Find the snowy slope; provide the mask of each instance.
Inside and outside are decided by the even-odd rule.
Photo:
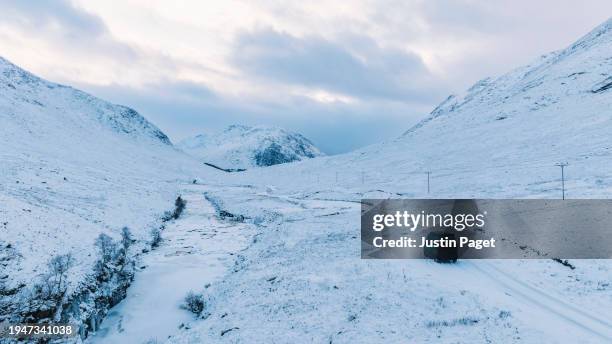
[[[98,258],[93,240],[101,233],[107,233],[116,239],[122,226],[128,226],[136,239],[144,242],[149,240],[149,230],[154,226],[159,226],[159,217],[164,211],[172,209],[177,190],[176,181],[191,178],[200,165],[173,147],[165,134],[132,109],[106,102],[78,90],[43,80],[17,67],[4,59],[0,59],[0,168],[0,280],[0,320],[11,316],[15,305],[28,295],[31,286],[38,281],[47,270],[47,263],[52,256],[71,253],[76,261],[69,274],[70,280],[69,290],[75,290],[91,272],[93,263]]]
[[[233,125],[220,132],[209,134],[203,134],[181,141],[177,146],[189,154],[194,156],[203,161],[225,168],[243,168],[268,166],[307,159],[323,155],[311,142],[300,134],[287,131],[277,127]]]
[[[36,131],[43,122],[49,121],[58,126],[64,125],[69,121],[75,124],[89,127],[90,132],[83,130],[83,134],[94,132],[99,129],[115,132],[136,138],[144,138],[170,145],[168,137],[134,110],[124,106],[112,104],[70,87],[48,82],[20,68],[0,56],[0,70],[2,97],[2,115],[7,124],[19,123],[20,129],[29,131],[39,137],[55,133],[48,131]],[[27,119],[22,118],[22,113],[28,113]],[[80,112],[77,124],[74,116]],[[12,132],[15,136],[21,132]]]

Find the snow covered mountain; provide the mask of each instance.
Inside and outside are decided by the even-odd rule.
[[[219,133],[203,134],[181,141],[177,146],[189,154],[205,162],[214,164],[223,168],[243,169],[251,167],[258,167],[269,166],[311,158],[324,155],[308,139],[297,133],[287,131],[283,129],[274,127],[257,126],[232,125]]]
[[[199,163],[173,147],[165,134],[135,111],[126,107],[109,103],[73,88],[46,81],[0,58],[0,262],[0,319],[32,320],[53,310],[59,316],[66,309],[51,307],[41,296],[32,296],[44,289],[38,288],[48,282],[49,262],[54,257],[70,254],[72,259],[64,302],[68,305],[78,296],[90,300],[82,302],[84,308],[69,315],[83,320],[97,322],[97,317],[104,314],[105,305],[97,304],[106,297],[93,297],[87,293],[99,287],[92,272],[99,255],[93,241],[103,232],[118,241],[123,226],[129,227],[135,240],[146,247],[151,229],[159,226],[162,213],[173,208],[179,181],[190,179],[200,167]],[[118,301],[122,292],[117,281],[106,292]],[[37,300],[38,306],[26,300]]]
[[[48,82],[14,65],[0,56],[0,87],[2,98],[2,115],[7,125],[13,125],[18,122],[21,129],[40,137],[54,133],[47,131],[40,131],[38,126],[52,118],[56,125],[61,125],[67,122],[76,124],[76,115],[80,125],[85,125],[92,131],[99,129],[160,142],[169,145],[170,141],[165,134],[135,111],[127,107],[108,103],[81,91],[66,86]],[[20,117],[24,113],[28,113],[27,121]],[[7,129],[7,133],[14,132]]]

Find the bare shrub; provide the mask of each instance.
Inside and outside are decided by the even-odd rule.
[[[95,245],[98,249],[100,254],[101,260],[103,263],[107,263],[111,261],[114,257],[117,249],[117,245],[109,235],[102,233],[95,239]]]
[[[132,237],[131,230],[127,227],[123,227],[121,233],[121,242],[122,246],[126,252],[129,248],[135,241]]]
[[[161,218],[162,222],[167,222],[173,219],[173,212],[171,211],[165,211],[162,216]]]
[[[474,317],[468,316],[450,320],[432,320],[427,322],[426,325],[429,328],[447,327],[462,326],[471,326],[477,324],[480,320]]]
[[[150,230],[151,242],[151,247],[155,248],[158,247],[162,240],[161,232],[162,231],[158,228],[155,227]]]
[[[178,219],[184,210],[186,205],[186,201],[180,197],[179,195],[175,201],[175,209],[173,214],[173,218],[176,219]]]
[[[72,267],[74,263],[74,259],[71,254],[65,254],[56,256],[51,259],[48,264],[49,270],[49,279],[53,288],[54,292],[58,295],[62,295],[65,293],[67,286],[67,274],[68,270]]]
[[[195,292],[191,291],[185,296],[183,306],[181,307],[193,313],[198,316],[200,316],[204,310],[205,304],[205,300],[203,295],[194,293]]]
[[[48,271],[42,274],[39,281],[34,283],[29,293],[24,302],[25,308],[20,311],[24,321],[38,321],[42,319],[52,319],[61,306],[68,287],[67,274],[69,270],[74,264],[74,260],[71,254],[65,254],[52,257],[48,263]]]
[[[165,211],[162,216],[161,218],[162,222],[167,222],[174,219],[175,220],[179,218],[184,210],[187,202],[180,196],[179,195],[175,201],[175,209],[172,211]]]

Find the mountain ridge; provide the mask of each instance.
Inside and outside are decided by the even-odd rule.
[[[82,101],[91,105],[91,109],[79,109],[81,114],[85,114],[90,119],[95,119],[100,125],[116,132],[132,136],[148,137],[167,145],[172,145],[168,136],[133,109],[123,105],[113,104],[82,91],[72,87],[51,82],[37,76],[23,69],[4,58],[0,56],[0,88],[3,92],[0,97],[4,98],[14,105],[19,105],[14,99],[19,99],[29,104],[44,108],[46,103],[53,103],[56,109],[64,113],[71,113],[74,105],[82,105]],[[62,97],[67,101],[62,104],[56,101]],[[13,101],[8,100],[12,97]]]

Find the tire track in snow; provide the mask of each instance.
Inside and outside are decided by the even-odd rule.
[[[538,306],[578,328],[607,342],[612,342],[612,324],[601,318],[544,292],[535,287],[523,282],[504,272],[487,262],[480,261],[476,263],[469,262],[470,265],[490,279],[511,291],[516,295],[521,297],[530,303]]]

